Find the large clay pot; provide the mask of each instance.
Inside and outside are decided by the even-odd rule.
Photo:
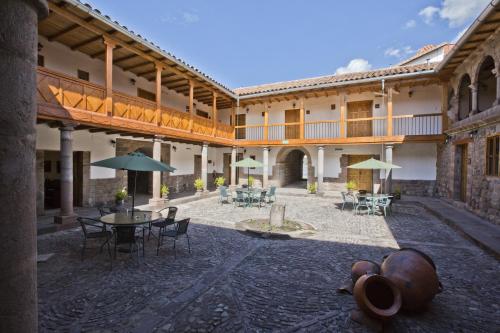
[[[380,265],[375,262],[368,260],[361,260],[354,263],[351,268],[351,278],[353,283],[357,283],[356,282],[362,275],[369,274],[380,274]]]
[[[393,283],[388,279],[380,275],[372,274],[365,274],[358,279],[354,287],[353,293],[358,307],[366,314],[371,317],[383,320],[387,320],[397,314],[401,307],[402,303],[401,293]]]
[[[393,282],[401,292],[402,299],[403,303],[402,308],[406,310],[415,311],[423,309],[434,297],[438,293],[443,291],[437,275],[435,265],[431,258],[422,252],[411,248],[404,248],[389,255],[383,262],[381,266],[381,275],[387,278]]]

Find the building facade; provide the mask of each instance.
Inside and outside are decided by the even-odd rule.
[[[410,195],[442,196],[457,201],[462,200],[466,207],[491,220],[499,222],[498,146],[494,138],[498,136],[498,63],[498,23],[488,27],[488,39],[468,53],[470,58],[454,58],[471,33],[464,35],[454,49],[448,44],[426,49],[398,66],[366,72],[328,76],[235,89],[228,88],[91,8],[74,0],[50,0],[50,16],[39,24],[37,158],[37,210],[40,215],[49,208],[61,208],[60,221],[74,217],[72,206],[93,206],[111,202],[119,188],[130,187],[126,172],[90,166],[92,162],[138,150],[175,167],[175,173],[139,174],[137,191],[158,201],[160,184],[167,184],[172,192],[190,191],[196,178],[202,178],[207,189],[213,182],[213,176],[224,175],[228,186],[246,182],[246,173],[231,166],[237,160],[248,157],[264,162],[264,168],[250,171],[260,186],[293,186],[306,188],[307,184],[317,183],[320,191],[344,190],[348,181],[354,182],[359,189],[369,189],[373,177],[379,191],[397,191]],[[373,157],[402,166],[391,173],[349,170],[346,166]],[[466,178],[468,195],[457,196],[457,188],[463,187],[457,180],[457,154],[472,159]],[[465,118],[459,106],[465,103],[463,93],[466,89],[478,101]],[[487,9],[489,16],[469,29],[481,31],[488,20],[495,20],[498,11]],[[471,84],[462,83],[465,72],[469,74]],[[458,147],[468,144],[466,156]],[[459,65],[451,70],[446,67],[449,63]]]

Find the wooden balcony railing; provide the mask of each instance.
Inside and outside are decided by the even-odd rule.
[[[270,124],[266,127],[265,125],[258,125],[236,126],[236,140],[243,141],[281,141],[293,139],[312,140],[321,140],[342,138],[341,132],[345,133],[344,138],[379,137],[389,136],[388,131],[387,117],[371,117],[369,118],[346,119],[344,123],[339,120],[331,120],[307,122],[304,123],[304,137],[300,139],[300,123]],[[434,114],[393,116],[393,131],[392,135],[396,136],[413,135],[437,135],[441,134],[441,114],[438,113]]]
[[[45,105],[51,105],[98,113],[106,115],[106,92],[104,87],[82,80],[39,67],[37,74],[37,95],[38,103]],[[129,119],[151,125],[185,131],[190,131],[190,114],[166,106],[162,106],[157,116],[157,103],[141,98],[127,95],[120,92],[114,91],[112,97],[112,108],[110,116],[122,119]],[[234,128],[228,124],[218,123],[214,130],[212,120],[194,115],[192,131],[194,134],[232,140],[234,135]]]

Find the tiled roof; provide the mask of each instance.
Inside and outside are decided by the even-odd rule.
[[[360,80],[382,78],[389,76],[408,74],[432,71],[437,65],[437,63],[431,63],[429,64],[423,64],[407,66],[398,66],[373,70],[369,71],[350,73],[338,75],[332,75],[289,81],[281,82],[245,87],[234,89],[235,92],[241,96],[245,96],[262,93],[283,92],[290,89],[299,89],[297,88],[310,89],[321,88],[322,86],[334,84],[350,84]]]
[[[405,65],[414,60],[424,55],[429,53],[442,47],[444,47],[444,53],[446,54],[453,48],[454,44],[445,42],[437,45],[426,45],[419,49],[416,54],[398,63],[397,66],[400,66]]]

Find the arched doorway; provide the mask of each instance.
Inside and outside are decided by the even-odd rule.
[[[465,74],[460,81],[458,92],[458,120],[462,120],[468,117],[470,112],[472,108],[472,100],[470,88],[471,82],[469,75]]]
[[[493,59],[490,55],[484,59],[484,60],[479,68],[477,75],[477,86],[478,110],[479,112],[483,111],[492,107],[494,102],[496,99],[496,78],[492,71],[495,69],[495,64]]]
[[[276,164],[273,168],[273,180],[281,187],[287,186],[301,188],[307,188],[307,185],[314,182],[314,168],[312,165],[312,159],[307,149],[300,147],[283,147],[278,153],[276,160]]]

